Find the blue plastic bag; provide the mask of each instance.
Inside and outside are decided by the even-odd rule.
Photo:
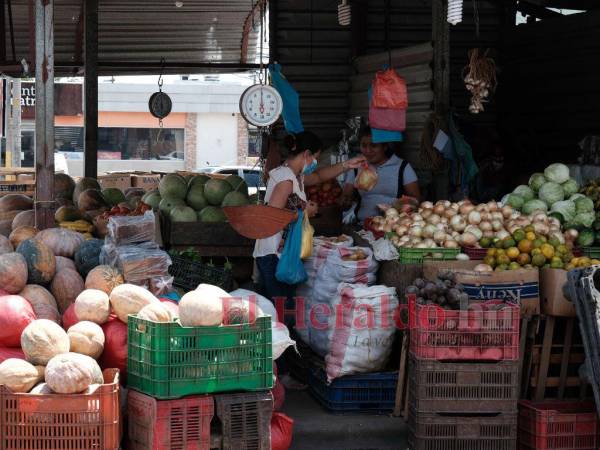
[[[271,77],[271,81],[273,86],[281,96],[283,101],[283,106],[282,115],[286,131],[291,134],[296,134],[304,131],[299,108],[299,95],[291,85],[285,78],[281,72],[281,66],[278,64],[269,64],[269,73]]]
[[[306,281],[308,277],[301,258],[302,234],[303,211],[299,210],[297,220],[291,224],[284,245],[276,270],[275,276],[278,281],[291,285],[302,283]]]

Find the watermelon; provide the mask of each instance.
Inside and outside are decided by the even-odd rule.
[[[101,188],[97,180],[93,178],[83,177],[76,184],[73,193],[73,201],[75,205],[78,205],[78,202],[80,194],[89,189],[94,189],[100,191]]]
[[[117,188],[106,188],[101,191],[103,196],[110,206],[115,206],[121,203],[126,201],[125,196],[121,190]]]
[[[241,177],[237,175],[231,175],[225,179],[231,186],[234,191],[237,191],[246,195],[247,197],[248,193],[248,187],[244,179]]]
[[[194,176],[188,181],[188,188],[190,188],[195,185],[198,184],[204,185],[206,182],[210,180],[210,179],[211,178],[206,175],[202,174]]]
[[[198,213],[198,220],[202,222],[226,222],[226,216],[220,208],[213,206],[207,206]]]
[[[96,266],[100,265],[99,260],[100,252],[104,244],[104,241],[99,239],[89,239],[83,243],[77,252],[75,253],[74,260],[78,272],[84,277]]]
[[[175,206],[171,209],[169,214],[172,221],[175,222],[197,222],[197,215],[195,211],[191,208],[187,206],[181,206],[177,205],[179,206]]]
[[[160,201],[158,206],[160,211],[164,214],[168,215],[173,207],[178,206],[185,206],[185,203],[183,199],[171,197],[163,197]]]
[[[240,192],[236,191],[233,191],[228,193],[225,197],[223,201],[222,206],[243,206],[249,204],[249,200],[247,196]]]
[[[233,190],[232,186],[225,180],[217,179],[210,179],[204,186],[204,195],[210,205],[217,206],[221,205],[226,195]]]
[[[208,206],[208,202],[204,195],[204,184],[197,183],[191,185],[188,192],[186,199],[186,203],[195,210],[199,211]]]
[[[168,197],[180,199],[184,199],[186,195],[187,191],[187,184],[185,179],[180,175],[173,173],[169,173],[162,178],[159,184],[159,191],[162,198]]]
[[[142,197],[142,201],[146,204],[152,207],[153,210],[158,210],[160,201],[161,201],[161,197],[159,192],[157,189],[148,192]]]

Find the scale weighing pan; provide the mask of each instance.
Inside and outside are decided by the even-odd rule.
[[[222,209],[230,224],[235,231],[246,238],[253,239],[262,239],[272,236],[281,231],[291,222],[296,218],[296,212],[286,209],[277,208],[265,205],[248,205],[246,206],[233,206],[223,207]]]

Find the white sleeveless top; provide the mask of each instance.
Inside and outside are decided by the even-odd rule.
[[[306,201],[306,195],[304,191],[303,180],[302,174],[299,179],[289,167],[285,166],[279,166],[269,172],[269,177],[265,197],[265,204],[268,204],[269,200],[276,185],[281,182],[289,180],[292,181],[292,193],[296,194],[301,200]],[[279,246],[281,242],[283,232],[281,231],[267,238],[256,240],[253,256],[255,258],[272,254],[278,254]]]

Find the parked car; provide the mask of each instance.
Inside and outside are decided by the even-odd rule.
[[[262,175],[261,171],[258,167],[242,166],[208,166],[197,170],[197,172],[204,173],[210,173],[230,175],[237,175],[243,178],[248,186],[248,190],[250,195],[256,194],[259,190],[262,194],[266,191],[266,187],[262,184]]]

